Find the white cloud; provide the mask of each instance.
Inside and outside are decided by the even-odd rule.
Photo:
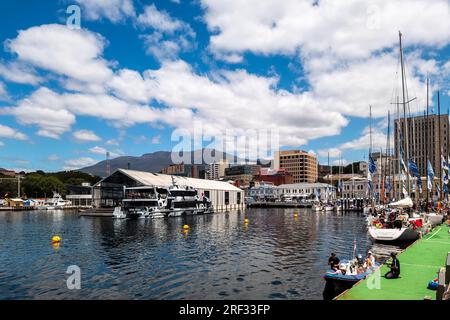
[[[101,155],[105,156],[108,151],[110,153],[110,157],[114,158],[119,156],[123,153],[119,152],[116,152],[110,151],[103,147],[97,146],[94,147],[89,149],[88,151],[93,154]]]
[[[156,145],[161,143],[161,136],[159,135],[154,136],[151,140],[151,143],[155,145]]]
[[[104,18],[109,20],[115,23],[124,21],[126,18],[135,16],[135,9],[132,0],[76,0],[76,2],[82,6],[82,17],[91,20],[100,20]]]
[[[269,54],[279,53],[292,54],[299,50],[310,53],[321,53],[330,51],[340,57],[365,57],[378,50],[394,46],[397,42],[396,31],[401,29],[408,33],[409,43],[442,46],[450,39],[450,12],[448,0],[423,1],[419,0],[401,0],[397,1],[381,0],[372,3],[362,0],[345,1],[323,0],[319,1],[303,0],[268,0],[264,1],[254,0],[243,1],[237,0],[222,1],[218,0],[200,0],[206,10],[205,19],[209,29],[215,34],[211,37],[211,46],[213,50],[237,52],[251,51],[256,53]]]
[[[15,139],[20,140],[26,140],[28,139],[26,135],[16,129],[3,125],[0,124],[0,137],[7,138]]]
[[[112,75],[111,69],[109,69],[105,60],[101,58],[105,44],[105,40],[99,35],[83,29],[78,30],[68,28],[62,25],[53,24],[51,25],[43,25],[19,31],[19,35],[15,39],[6,41],[6,47],[12,52],[18,55],[19,60],[32,64],[37,67],[57,73],[74,79],[80,81],[98,83],[108,80]]]
[[[94,142],[99,141],[102,139],[96,135],[93,131],[87,130],[80,130],[73,133],[73,136],[77,142],[82,142],[80,143],[87,142]]]
[[[60,159],[58,155],[52,154],[53,155],[49,155],[47,159],[49,161],[53,161],[51,162],[58,161]]]
[[[317,151],[320,157],[326,157],[330,156],[330,158],[337,158],[341,156],[341,150],[337,148],[330,148],[328,149],[321,149]]]
[[[65,166],[63,167],[65,171],[66,170],[74,170],[93,165],[98,162],[96,160],[89,157],[81,157],[83,158],[71,159],[64,161]]]
[[[17,62],[8,63],[4,63],[0,62],[0,77],[2,77],[6,80],[12,82],[23,84],[27,84],[36,85],[42,82],[42,78],[38,76],[32,68],[28,67]]]
[[[186,27],[185,23],[177,19],[172,18],[167,12],[163,11],[159,11],[154,4],[144,7],[144,12],[138,16],[137,21],[138,25],[145,27],[150,27],[156,30],[163,32],[173,33],[178,30],[182,29]]]
[[[4,100],[8,100],[9,98],[9,96],[5,86],[3,82],[0,82],[0,101]]]

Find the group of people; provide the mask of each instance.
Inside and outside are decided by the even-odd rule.
[[[375,266],[375,258],[372,252],[368,251],[365,259],[363,259],[361,255],[358,255],[357,260],[357,274],[363,273],[367,270]],[[391,253],[390,255],[392,259],[390,263],[387,264],[390,269],[385,275],[385,279],[392,279],[400,277],[400,263],[395,253]],[[337,274],[345,275],[347,271],[347,266],[341,263],[339,258],[337,257],[335,253],[331,253],[331,254],[328,260],[328,264],[333,271]]]

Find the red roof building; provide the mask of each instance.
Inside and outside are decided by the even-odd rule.
[[[255,181],[264,182],[270,182],[277,186],[284,184],[290,184],[294,183],[294,177],[288,172],[284,169],[261,168],[257,175],[255,175]]]

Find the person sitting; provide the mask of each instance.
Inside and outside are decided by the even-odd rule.
[[[346,273],[346,268],[345,264],[341,263],[339,266],[339,270],[342,275],[345,275]]]
[[[369,252],[368,250],[367,256],[365,261],[366,265],[367,268],[371,268],[375,266],[375,258],[370,250]]]
[[[400,275],[400,263],[396,256],[396,254],[392,252],[391,255],[392,261],[389,266],[390,267],[390,271],[385,274],[385,278],[388,279],[394,279],[399,277]]]
[[[337,257],[335,253],[331,253],[331,254],[328,260],[328,265],[334,270],[338,270],[339,268],[340,259]]]

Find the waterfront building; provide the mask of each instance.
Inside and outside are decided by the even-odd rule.
[[[162,174],[123,169],[119,169],[93,186],[93,203],[96,208],[105,207],[114,207],[120,205],[124,197],[124,188],[128,187],[151,186],[168,188],[174,184],[181,186],[188,186],[196,189],[201,194],[205,194],[211,201],[216,211],[239,209],[244,208],[244,191],[229,183],[222,181],[217,181],[175,176]]]
[[[254,178],[255,177],[251,174],[237,174],[239,175],[234,175],[226,176],[222,179],[225,181],[228,181],[232,183],[236,186],[240,188],[249,188],[251,185]]]
[[[220,178],[225,176],[225,169],[229,167],[229,164],[227,160],[220,160],[222,161],[212,163],[207,165],[206,175],[208,180],[219,180]]]
[[[318,163],[316,155],[302,150],[290,150],[286,151],[276,151],[274,159],[274,169],[284,169],[291,174],[294,178],[294,183],[312,183],[317,182],[318,178]]]
[[[433,166],[435,173],[439,173],[441,148],[444,156],[448,155],[448,138],[449,118],[447,114],[438,116],[434,114],[427,116],[419,116],[407,118],[408,138],[408,151],[409,157],[413,159],[417,165],[421,176],[426,176],[427,165],[426,156],[428,152],[428,158]],[[396,119],[394,127],[394,136],[395,156],[398,160],[400,152],[401,138],[405,136],[405,119]],[[404,160],[407,164],[406,153],[407,155],[406,143],[403,143],[405,153]],[[398,162],[396,166],[396,172],[398,172]],[[439,143],[439,136],[441,141],[441,146]]]
[[[247,174],[248,175],[256,175],[259,171],[261,169],[261,165],[251,164],[241,164],[237,165],[232,165],[227,168],[224,169],[225,176],[230,176],[243,175]]]
[[[263,182],[265,183],[261,183],[257,186],[252,187],[247,191],[247,195],[258,201],[274,201],[277,197],[277,195],[275,187],[273,183],[269,183]]]
[[[277,197],[287,196],[292,197],[294,196],[299,197],[305,197],[311,199],[317,199],[323,201],[331,201],[336,199],[336,188],[329,184],[321,183],[298,183],[294,184],[286,184],[274,187],[277,191]]]
[[[354,175],[346,180],[342,182],[342,197],[346,199],[365,198],[369,198],[368,191],[368,182],[367,178],[360,175]],[[378,184],[375,184],[375,187],[378,188]]]
[[[278,186],[284,184],[290,184],[294,183],[294,177],[288,172],[284,169],[261,168],[259,172],[255,175],[254,180],[262,183],[263,182],[271,183],[276,186]]]
[[[88,183],[84,183],[81,185],[67,185],[66,187],[67,191],[66,200],[67,200],[71,201],[72,205],[78,207],[88,207],[92,206],[92,186]]]
[[[188,164],[180,163],[182,164],[173,164],[166,167],[161,170],[161,173],[171,175],[188,177],[195,178],[204,178],[204,174],[203,172],[203,177],[201,176],[201,172],[204,167],[205,166]]]

